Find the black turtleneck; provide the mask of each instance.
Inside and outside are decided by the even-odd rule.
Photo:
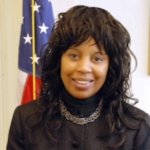
[[[66,106],[68,111],[73,115],[80,117],[87,117],[91,115],[95,110],[98,106],[100,100],[97,95],[91,97],[86,99],[78,99],[74,97],[71,96],[68,92],[64,90],[62,93],[62,98],[61,98],[64,102],[65,106]]]

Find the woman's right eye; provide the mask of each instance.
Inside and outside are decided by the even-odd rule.
[[[79,58],[80,57],[76,54],[74,53],[70,53],[72,54],[69,54],[69,57],[73,60],[78,60]]]

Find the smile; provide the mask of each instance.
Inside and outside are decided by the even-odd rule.
[[[76,83],[84,85],[88,84],[92,82],[92,80],[74,80]]]
[[[90,88],[91,88],[92,84],[93,86],[93,81],[95,80],[88,79],[84,80],[86,79],[73,79],[73,83],[75,87],[79,89],[86,90]]]

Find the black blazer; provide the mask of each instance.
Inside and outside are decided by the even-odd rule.
[[[145,120],[141,121],[135,121],[135,123],[139,125],[139,129],[137,130],[133,130],[126,128],[125,135],[125,141],[121,147],[120,148],[116,148],[110,149],[107,147],[108,143],[118,139],[120,137],[114,137],[110,140],[105,137],[106,136],[101,135],[106,129],[107,124],[105,122],[105,118],[104,116],[100,116],[95,122],[84,125],[78,125],[71,122],[63,118],[62,123],[62,125],[59,130],[57,134],[59,135],[58,138],[59,140],[57,144],[52,143],[50,140],[47,136],[42,127],[41,127],[34,133],[33,138],[36,142],[31,144],[29,141],[29,139],[26,121],[26,118],[39,108],[36,101],[35,101],[28,104],[21,106],[17,107],[15,111],[13,116],[11,125],[9,135],[7,146],[7,150],[150,150],[150,120],[148,115],[142,111],[134,107],[138,113],[143,113],[145,117],[144,116]],[[54,124],[55,120],[51,123]]]

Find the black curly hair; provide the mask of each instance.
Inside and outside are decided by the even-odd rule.
[[[129,100],[137,100],[132,97],[130,90],[131,58],[132,57],[136,60],[135,56],[130,49],[130,36],[128,32],[124,26],[107,11],[101,8],[79,5],[81,6],[74,6],[66,12],[58,14],[58,19],[55,24],[52,31],[51,37],[42,59],[42,79],[43,85],[41,95],[39,99],[41,109],[37,112],[38,120],[35,124],[37,124],[38,121],[43,124],[50,130],[54,130],[50,126],[54,126],[49,123],[52,118],[58,120],[57,125],[55,125],[55,130],[57,130],[61,125],[61,116],[58,109],[59,101],[63,86],[60,77],[60,61],[63,54],[69,47],[73,46],[78,46],[83,42],[90,38],[94,39],[96,44],[99,48],[103,47],[106,53],[109,57],[109,66],[108,73],[105,84],[99,92],[99,94],[104,101],[103,107],[103,112],[106,116],[106,119],[110,128],[110,133],[113,133],[115,130],[120,128],[120,121],[130,128],[135,128],[135,126],[125,118],[125,113],[129,113],[133,114],[129,109],[124,106],[124,103],[128,103]],[[124,135],[116,145],[119,146],[124,140]],[[52,138],[53,137],[49,132],[49,137]]]

